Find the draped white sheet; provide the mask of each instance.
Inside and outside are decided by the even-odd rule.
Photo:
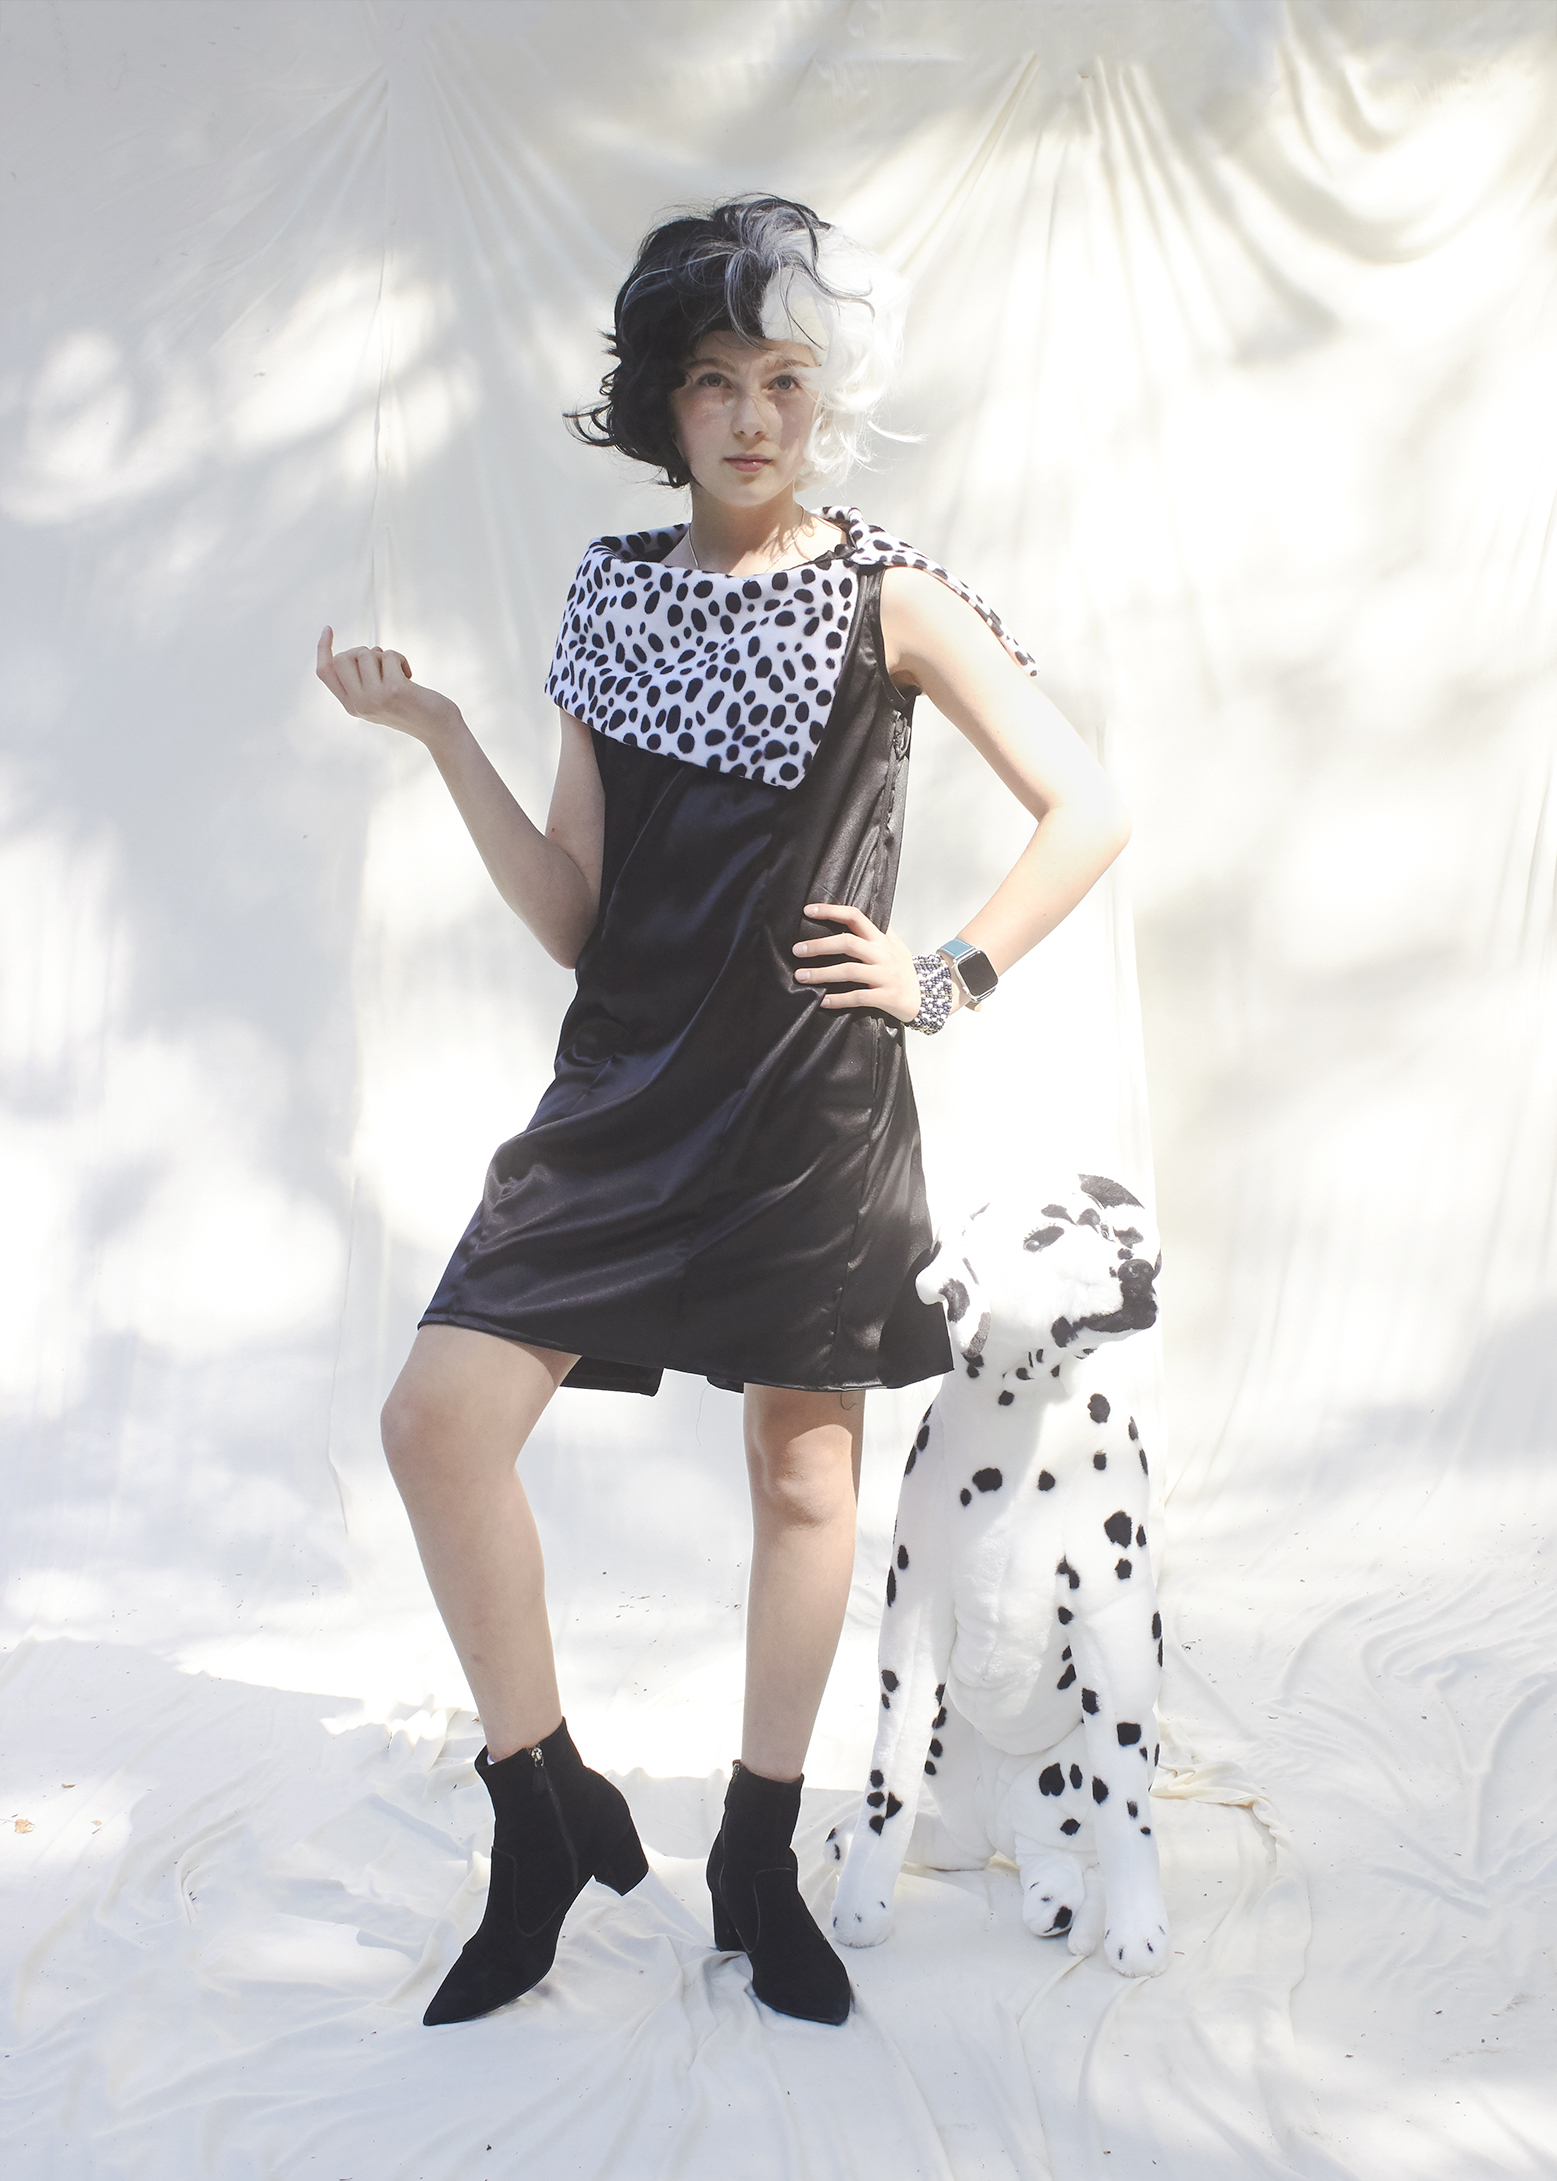
[[[636,5],[413,0],[11,1],[2,26],[6,135],[4,985],[5,1788],[1,1812],[7,2173],[33,2177],[931,2176],[1190,2181],[1553,2173],[1552,1489],[1554,1338],[1553,165],[1557,46],[1548,5],[642,0]],[[776,2021],[709,1951],[700,1869],[737,1728],[745,1534],[737,1402],[683,1378],[656,1400],[563,1394],[524,1459],[545,1534],[568,1713],[587,1755],[627,1785],[655,1865],[638,1895],[579,1902],[553,1979],[515,2011],[434,2037],[418,2016],[484,1885],[477,1728],[376,1451],[375,1411],[496,1143],[530,1112],[569,986],[495,900],[423,754],[343,721],[310,677],[317,627],[397,644],[463,707],[532,811],[545,802],[555,734],[539,689],[567,576],[586,537],[676,507],[558,425],[601,370],[598,331],[636,238],[664,206],[757,185],[800,195],[892,257],[917,283],[893,446],[849,494],[987,594],[1128,789],[1137,831],[1125,863],[986,1011],[913,1054],[938,1204],[1083,1160],[1155,1190],[1165,1240],[1168,1661],[1158,1825],[1177,1952],[1168,1976],[1136,1988],[1028,1938],[1013,1873],[905,1878],[895,1938],[850,1963],[863,2003],[838,2034]],[[1024,824],[954,736],[922,712],[898,922],[921,945],[956,927],[1013,855]],[[858,1781],[872,1726],[871,1644],[910,1394],[873,1397],[856,1595],[809,1771],[803,1864],[823,1902],[819,1839]]]

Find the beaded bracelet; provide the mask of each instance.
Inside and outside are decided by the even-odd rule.
[[[904,1027],[934,1035],[943,1028],[952,1010],[952,980],[949,965],[938,952],[914,957],[913,968],[920,987],[921,1001],[918,1013]]]

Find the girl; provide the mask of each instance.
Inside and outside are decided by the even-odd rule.
[[[553,957],[578,973],[551,1084],[528,1128],[503,1145],[383,1413],[386,1454],[488,1739],[476,1763],[496,1810],[485,1917],[425,2013],[429,2025],[476,2018],[534,1986],[551,1966],[563,1915],[591,1875],[624,1893],[648,1867],[623,1796],[581,1761],[562,1717],[546,1611],[541,1550],[514,1458],[559,1385],[655,1391],[666,1366],[742,1389],[753,1524],[742,1748],[708,1866],[716,1945],[749,1954],[755,1994],[782,2013],[839,2024],[851,2007],[845,1969],[800,1899],[792,1840],[806,1750],[842,1623],[850,1583],[865,1390],[935,1377],[951,1364],[942,1318],[913,1289],[931,1244],[903,1029],[930,1032],[994,992],[998,978],[1072,910],[1128,838],[1120,801],[992,612],[946,572],[844,507],[804,508],[796,492],[857,459],[895,359],[905,290],[887,268],[801,204],[748,196],[651,232],[616,302],[612,371],[575,427],[691,489],[688,523],[591,544],[570,588],[548,687],[560,710],[561,756],[545,833],[517,806],[450,699],[418,685],[396,651],[318,647],[318,675],[351,715],[409,733],[429,749],[501,894]],[[938,950],[917,955],[890,929],[913,705],[920,691],[968,737],[1037,823],[1030,844],[991,900]]]

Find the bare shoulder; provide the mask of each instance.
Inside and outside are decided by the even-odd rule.
[[[894,565],[883,571],[881,590],[881,622],[886,669],[894,681],[929,692],[931,677],[959,677],[971,671],[1021,674],[986,621],[968,601],[932,572]]]

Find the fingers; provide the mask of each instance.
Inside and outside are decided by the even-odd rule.
[[[321,633],[317,647],[316,674],[346,708],[353,712],[413,678],[410,662],[400,653],[380,647],[355,647],[337,654],[333,650],[333,629],[327,624]]]
[[[851,932],[844,932],[818,940],[796,942],[792,950],[796,955],[807,956],[813,954],[828,955],[845,954],[857,959],[871,959],[879,953],[880,945],[879,936],[874,940],[857,936]]]
[[[843,923],[859,937],[876,938],[881,936],[879,930],[861,910],[849,904],[808,903],[803,913],[814,921],[834,921]]]

